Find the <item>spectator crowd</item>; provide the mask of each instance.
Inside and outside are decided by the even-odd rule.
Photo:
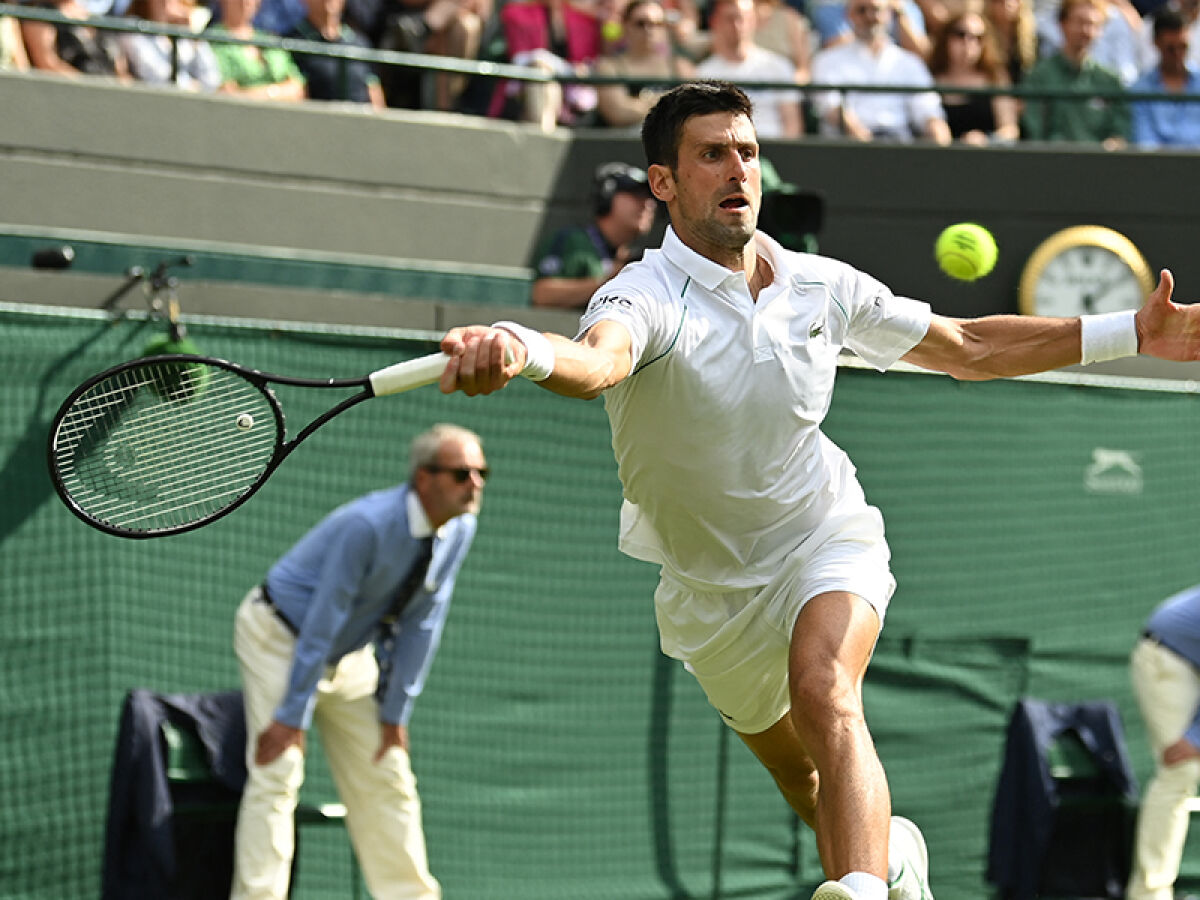
[[[693,77],[726,79],[745,86],[755,101],[758,132],[764,140],[824,138],[859,141],[980,145],[1035,141],[1088,143],[1106,148],[1200,147],[1200,103],[1153,96],[1199,93],[1200,0],[27,0],[27,5],[57,11],[68,23],[0,16],[0,70],[43,70],[68,77],[98,76],[283,102],[314,100],[481,115],[538,123],[542,128],[589,127],[635,130],[664,87]],[[254,45],[262,37],[286,37],[324,44],[520,65],[544,74],[544,80],[530,81],[401,66]],[[194,37],[178,40],[142,31],[124,33],[94,26],[96,15],[185,28]]]

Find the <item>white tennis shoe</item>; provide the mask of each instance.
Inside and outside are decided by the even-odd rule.
[[[859,895],[849,888],[839,882],[833,881],[827,881],[820,885],[812,896],[812,900],[859,900]]]
[[[910,820],[894,815],[891,820],[889,848],[889,860],[900,865],[900,871],[889,884],[888,900],[934,900],[928,884],[928,851],[923,837],[918,827]]]

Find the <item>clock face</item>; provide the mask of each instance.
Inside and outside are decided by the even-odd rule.
[[[1139,308],[1154,286],[1148,264],[1136,246],[1123,235],[1106,227],[1089,225],[1071,227],[1051,235],[1031,254],[1020,279],[1019,302],[1022,313],[1047,316],[1070,317]]]
[[[1070,316],[1111,312],[1140,307],[1144,297],[1142,281],[1124,260],[1111,250],[1099,246],[1081,245],[1065,249],[1046,263],[1035,283],[1033,301],[1037,315]]]

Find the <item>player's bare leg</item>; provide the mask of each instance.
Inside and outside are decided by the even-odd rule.
[[[813,598],[802,608],[793,631],[789,667],[791,717],[800,741],[820,776],[820,786],[816,808],[816,835],[822,863],[830,878],[839,878],[852,871],[868,873],[887,880],[887,853],[891,804],[886,777],[865,722],[862,703],[862,682],[880,629],[876,611],[861,598],[845,592],[829,592]]]
[[[862,681],[880,626],[873,608],[856,596],[841,592],[819,595],[808,602],[799,615],[792,640],[789,665],[792,711],[764,733],[740,736],[769,771],[787,802],[815,832],[822,863],[828,877],[839,878],[852,871],[868,872],[886,880],[890,798],[884,773],[864,721],[861,696]]]
[[[738,734],[772,776],[780,792],[788,804],[809,827],[816,831],[816,813],[819,781],[816,768],[800,741],[789,713],[765,732],[752,735]]]

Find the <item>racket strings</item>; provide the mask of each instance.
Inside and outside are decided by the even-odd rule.
[[[199,361],[149,363],[120,371],[85,391],[64,415],[56,433],[55,460],[65,491],[86,514],[100,522],[131,531],[161,531],[197,522],[227,507],[250,489],[269,465],[277,444],[277,426],[272,402],[258,387],[235,372]]]

